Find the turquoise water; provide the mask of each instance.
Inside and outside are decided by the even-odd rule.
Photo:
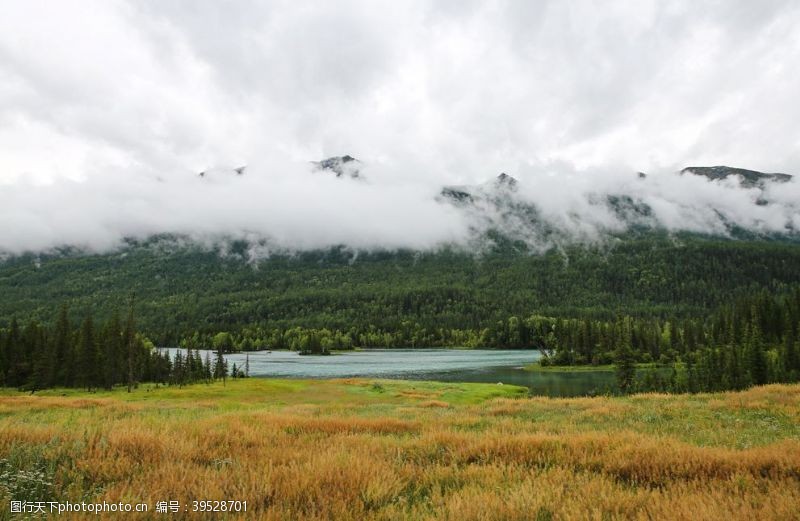
[[[558,397],[592,396],[612,392],[615,382],[615,376],[613,371],[579,371],[535,372],[526,371],[513,367],[492,367],[480,370],[433,373],[426,375],[422,379],[439,381],[493,383],[499,382],[528,387],[531,394]]]
[[[457,382],[502,383],[527,386],[533,394],[552,396],[577,396],[599,394],[610,388],[614,381],[613,372],[530,372],[522,370],[523,366],[536,362],[541,356],[540,351],[526,350],[491,350],[485,349],[465,350],[443,349],[371,349],[324,356],[300,356],[296,352],[282,351],[256,351],[249,354],[250,377],[318,378],[368,377]],[[225,355],[230,365],[244,366],[246,355],[242,353]],[[169,352],[174,354],[175,348],[170,348]]]

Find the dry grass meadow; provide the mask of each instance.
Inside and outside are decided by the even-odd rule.
[[[571,399],[527,398],[521,389],[510,386],[364,380],[304,381],[251,379],[177,389],[143,386],[130,395],[122,390],[92,394],[63,390],[32,396],[4,390],[0,396],[0,518],[11,518],[9,500],[149,502],[149,514],[84,515],[84,519],[229,519],[443,520],[656,519],[800,519],[800,385],[772,385],[738,393],[685,396],[648,395]],[[185,504],[202,499],[247,500],[248,513],[241,515],[179,513],[165,516],[151,511],[158,500],[178,500]]]

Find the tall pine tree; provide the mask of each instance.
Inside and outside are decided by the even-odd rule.
[[[95,336],[94,325],[91,314],[89,314],[82,323],[80,334],[78,364],[78,379],[81,386],[86,387],[88,391],[96,387],[100,379],[100,368],[97,341]]]

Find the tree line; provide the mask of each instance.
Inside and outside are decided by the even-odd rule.
[[[132,307],[124,321],[115,312],[105,323],[97,324],[90,313],[77,325],[71,324],[67,307],[63,305],[51,326],[33,319],[23,326],[14,318],[7,328],[0,329],[0,385],[35,390],[51,387],[109,388],[125,384],[129,389],[144,381],[177,385],[249,375],[249,355],[245,367],[229,367],[223,354],[260,349],[291,349],[306,354],[325,354],[332,350],[365,347],[427,347],[431,345],[533,349],[543,351],[542,365],[615,365],[621,392],[646,391],[691,392],[733,390],[766,383],[800,381],[800,287],[775,295],[765,291],[735,300],[706,317],[665,319],[620,315],[615,320],[569,319],[533,314],[524,319],[514,316],[478,330],[426,328],[405,321],[397,331],[353,327],[348,330],[301,328],[276,329],[247,328],[238,333],[218,332],[213,335],[196,334],[184,340],[173,357],[155,348],[152,342],[136,330]],[[211,348],[215,354],[202,357],[199,350]],[[636,370],[643,364],[657,367],[653,370]]]
[[[0,262],[0,327],[8,327],[13,316],[50,321],[63,301],[69,303],[72,321],[82,320],[81,310],[93,308],[95,321],[106,323],[122,296],[137,291],[137,325],[156,345],[173,346],[194,337],[203,345],[221,331],[232,333],[237,349],[248,350],[247,343],[270,345],[316,341],[304,331],[331,332],[320,336],[319,342],[335,346],[392,345],[438,346],[514,343],[497,324],[515,317],[524,322],[534,313],[543,317],[613,321],[620,312],[639,318],[681,320],[704,317],[726,302],[765,289],[774,293],[800,283],[800,250],[796,243],[776,241],[730,241],[689,236],[628,236],[600,247],[575,246],[533,255],[508,241],[480,254],[448,249],[433,251],[356,252],[341,248],[291,254],[272,254],[266,259],[250,260],[247,243],[234,241],[225,247],[205,249],[166,240],[131,245],[123,251],[100,255],[59,254],[11,257]],[[299,327],[304,333],[287,333]]]
[[[117,312],[103,324],[97,324],[89,312],[77,326],[70,322],[68,308],[63,305],[53,325],[46,325],[32,319],[22,327],[16,317],[11,320],[9,327],[0,329],[0,387],[14,387],[33,392],[43,389],[57,387],[83,388],[88,390],[109,389],[119,385],[126,386],[129,392],[141,382],[149,382],[178,385],[221,379],[243,377],[249,374],[249,355],[244,368],[230,367],[223,355],[226,346],[219,346],[213,359],[208,355],[202,360],[199,351],[188,349],[183,352],[178,351],[172,358],[166,351],[157,349],[147,337],[136,331],[132,309],[123,322]]]
[[[649,357],[649,353],[633,349],[632,325],[623,319],[621,326],[621,339],[614,354],[618,385],[621,391],[704,392],[741,390],[751,386],[772,383],[792,383],[800,381],[800,346],[798,342],[800,302],[800,291],[781,297],[774,297],[764,294],[753,298],[740,300],[736,304],[726,307],[706,322],[704,327],[672,328],[667,339],[679,352],[667,375],[657,370],[636,371],[636,362]]]

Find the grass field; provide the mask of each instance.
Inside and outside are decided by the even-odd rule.
[[[153,513],[157,501],[177,500],[191,508],[191,500],[247,500],[247,519],[442,519],[446,520],[649,519],[798,519],[800,510],[800,385],[772,385],[738,393],[684,396],[648,395],[570,399],[527,398],[523,389],[511,386],[365,380],[311,381],[250,379],[176,389],[143,386],[130,395],[122,390],[107,392],[50,391],[32,396],[11,391],[0,391],[0,518],[9,518],[10,500],[144,502],[151,506],[148,514],[122,514],[121,519],[235,518],[231,515]],[[114,518],[85,514],[85,519]]]

